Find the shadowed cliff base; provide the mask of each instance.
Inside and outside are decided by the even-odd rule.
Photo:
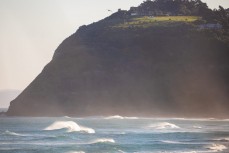
[[[217,29],[200,29],[197,21],[201,19],[200,17],[190,17],[192,20],[174,17],[173,19],[158,20],[154,21],[149,17],[133,17],[125,11],[120,11],[105,19],[87,26],[83,26],[75,33],[65,40],[57,49],[52,60],[37,77],[16,99],[12,101],[9,109],[6,115],[13,116],[87,116],[112,115],[117,114],[127,116],[196,117],[217,117],[224,118],[229,117],[228,89],[229,81],[229,64],[228,60],[229,54],[229,46],[227,41],[221,37],[221,30]]]

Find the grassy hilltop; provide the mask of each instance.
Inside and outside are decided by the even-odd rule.
[[[202,17],[194,16],[158,16],[154,17],[144,16],[145,17],[140,17],[132,18],[128,20],[123,23],[114,26],[114,27],[118,28],[122,28],[139,27],[146,28],[154,26],[168,26],[174,23],[192,23],[200,19]]]

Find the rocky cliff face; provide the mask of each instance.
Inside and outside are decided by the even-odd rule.
[[[61,116],[65,115],[74,116],[109,115],[148,116],[218,117],[222,117],[229,116],[229,97],[228,93],[229,81],[229,64],[228,60],[229,50],[228,44],[219,40],[210,31],[201,31],[196,27],[187,23],[172,23],[165,26],[137,27],[130,26],[126,28],[115,27],[116,24],[123,22],[123,15],[118,13],[97,23],[81,27],[78,31],[65,40],[57,49],[52,60],[37,77],[16,99],[12,101],[9,109],[6,115],[15,116]]]

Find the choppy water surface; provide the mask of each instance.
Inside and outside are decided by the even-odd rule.
[[[16,118],[4,117],[0,118],[0,153],[82,153],[207,153],[216,152],[229,153],[229,120],[205,119],[170,119],[148,118],[126,117],[117,116],[103,117],[77,118],[72,118],[65,116],[67,117],[53,118]]]

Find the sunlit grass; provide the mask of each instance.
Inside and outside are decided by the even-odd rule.
[[[153,26],[168,25],[166,24],[172,23],[185,22],[190,23],[201,19],[201,17],[195,16],[169,16],[151,17],[145,17],[147,16],[143,17],[133,18],[123,22],[123,23],[117,25],[114,27],[121,28],[136,27],[140,27],[145,28]]]

